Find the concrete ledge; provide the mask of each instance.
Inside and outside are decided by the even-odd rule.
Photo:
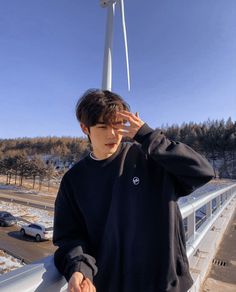
[[[234,213],[236,205],[236,198],[233,198],[228,205],[217,219],[212,225],[210,230],[205,236],[197,248],[197,249],[193,255],[189,257],[189,261],[191,274],[195,283],[189,292],[199,292],[202,284],[211,266],[214,257],[216,253],[225,231]]]
[[[60,275],[54,265],[53,256],[49,256],[41,261],[36,262],[22,267],[22,268],[18,269],[3,275],[1,275],[0,288],[0,292],[10,292],[14,291],[27,292],[25,291],[32,292],[50,292],[54,291],[61,292],[67,292],[67,283],[64,277]]]

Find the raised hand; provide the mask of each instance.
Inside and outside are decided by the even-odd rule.
[[[133,138],[141,127],[142,127],[144,123],[139,117],[138,113],[134,114],[130,112],[126,111],[119,111],[121,112],[117,112],[116,115],[117,119],[121,119],[126,121],[130,124],[129,125],[125,124],[119,125],[115,125],[114,127],[118,133],[124,136],[128,137]]]

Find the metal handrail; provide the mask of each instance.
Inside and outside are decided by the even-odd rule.
[[[55,266],[53,260],[53,256],[50,256],[31,264],[26,265],[20,268],[6,274],[0,276],[0,292],[11,292],[15,291],[26,292],[62,292],[67,291],[67,284],[65,278],[60,275]]]
[[[202,197],[194,199],[191,202],[179,207],[183,218],[186,222],[187,236],[187,254],[189,258],[196,250],[199,244],[205,235],[210,229],[213,224],[234,197],[236,193],[236,184],[235,184],[215,192],[210,193]],[[0,291],[3,292],[19,291],[30,292],[62,292],[67,291],[67,284],[65,278],[60,275],[54,265],[53,256],[50,256],[37,262],[30,264],[1,276],[0,277]],[[197,223],[199,226],[197,230],[196,225],[196,213],[201,207],[206,207],[206,212],[205,219],[201,225]],[[214,199],[216,202],[216,208],[212,203]]]
[[[187,203],[182,206],[180,206],[181,212],[183,219],[184,219],[190,215],[193,211],[197,210],[205,205],[209,202],[230,190],[233,192],[236,192],[236,184],[233,184],[233,185],[223,188],[217,191],[211,192],[206,195],[199,197],[201,198],[196,198],[192,199],[192,201]]]
[[[218,191],[209,193],[203,197],[192,199],[192,201],[180,207],[181,214],[186,223],[186,240],[187,256],[190,257],[196,251],[199,244],[203,238],[210,229],[212,225],[217,219],[230,202],[234,197],[236,193],[236,184],[232,185],[224,188]],[[206,207],[206,214],[204,220],[202,220],[202,224],[199,224],[199,222],[196,222],[196,215],[197,211],[201,209],[202,207]],[[216,206],[212,205],[213,200],[216,200]]]

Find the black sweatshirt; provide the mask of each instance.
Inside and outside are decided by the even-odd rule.
[[[210,180],[214,174],[212,168],[205,158],[183,143],[171,141],[158,130],[154,131],[145,124],[138,132],[134,138],[139,143],[121,143],[117,151],[108,159],[97,161],[88,156],[79,162],[65,174],[62,180],[55,205],[54,232],[53,241],[58,247],[54,257],[56,268],[69,280],[74,271],[79,271],[92,280],[98,292],[186,292],[192,284],[185,247],[185,241],[181,215],[177,203],[178,197],[187,195]]]

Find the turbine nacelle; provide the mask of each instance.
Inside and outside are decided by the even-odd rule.
[[[116,0],[100,0],[100,6],[104,8],[111,4],[115,3],[118,1]]]

